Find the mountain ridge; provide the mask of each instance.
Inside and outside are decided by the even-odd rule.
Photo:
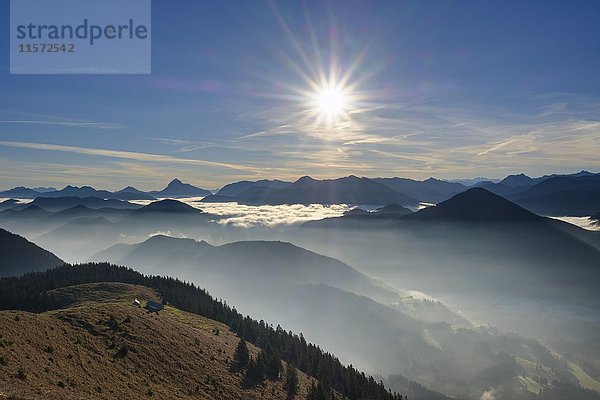
[[[4,276],[19,275],[29,272],[42,270],[62,265],[64,262],[52,253],[44,249],[22,237],[0,228],[0,264],[0,277]]]

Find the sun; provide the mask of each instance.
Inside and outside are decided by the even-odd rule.
[[[340,123],[349,119],[349,115],[353,106],[353,96],[351,91],[342,84],[333,80],[322,80],[320,84],[312,84],[312,92],[307,93],[309,101],[310,112],[316,119],[317,124],[334,125]]]
[[[348,100],[344,92],[340,88],[334,87],[323,87],[316,94],[315,104],[319,113],[328,118],[340,118],[346,111]]]

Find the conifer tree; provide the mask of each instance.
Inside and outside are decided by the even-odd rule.
[[[255,359],[251,357],[248,362],[248,365],[245,376],[246,383],[250,385],[258,385],[264,381],[264,370],[261,366],[260,353],[259,358]]]
[[[266,368],[266,375],[272,380],[278,380],[281,370],[281,358],[279,352],[275,349],[269,346],[265,356]]]
[[[320,381],[316,386],[313,381],[306,400],[332,400],[333,398],[331,391],[326,389]]]
[[[284,388],[287,390],[287,395],[288,399],[293,399],[296,395],[298,391],[298,377],[296,369],[294,365],[290,363],[287,363],[285,374]]]
[[[249,358],[249,351],[246,344],[244,340],[240,338],[234,356],[235,367],[241,370],[241,369],[245,368],[248,364]]]

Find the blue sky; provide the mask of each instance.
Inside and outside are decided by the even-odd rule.
[[[0,4],[0,187],[81,184],[116,189],[131,184],[142,189],[158,188],[174,177],[211,189],[233,180],[269,178],[293,179],[306,174],[321,178],[350,175],[461,178],[480,176],[498,177],[519,172],[535,175],[600,169],[600,3],[592,1],[561,2],[543,1],[395,1],[218,2],[152,1],[152,75],[9,75],[9,1]],[[347,77],[345,117],[325,124],[310,99],[320,71],[333,71],[337,82]]]

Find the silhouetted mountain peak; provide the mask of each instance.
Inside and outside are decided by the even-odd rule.
[[[116,193],[122,193],[126,192],[131,193],[145,193],[132,186],[127,186]]]
[[[302,176],[302,177],[298,179],[295,183],[296,184],[308,184],[312,183],[317,182],[317,180],[309,176]]]
[[[483,188],[476,187],[456,195],[450,199],[443,202],[434,207],[425,208],[412,215],[420,219],[448,219],[470,221],[474,221],[535,220],[541,218],[535,214],[530,212],[519,206]]]
[[[504,185],[515,187],[516,186],[529,186],[535,183],[535,182],[532,178],[528,176],[523,173],[519,174],[513,175],[510,175],[503,179],[500,183]]]
[[[167,189],[169,188],[173,188],[184,185],[182,181],[177,178],[175,178],[167,185]]]
[[[153,202],[141,208],[136,212],[143,213],[153,212],[168,213],[184,213],[195,214],[202,213],[202,211],[182,202],[176,200],[168,199],[159,201]]]
[[[175,177],[163,190],[159,191],[150,192],[151,195],[169,197],[193,197],[200,196],[204,197],[213,194],[209,191],[183,182]]]

